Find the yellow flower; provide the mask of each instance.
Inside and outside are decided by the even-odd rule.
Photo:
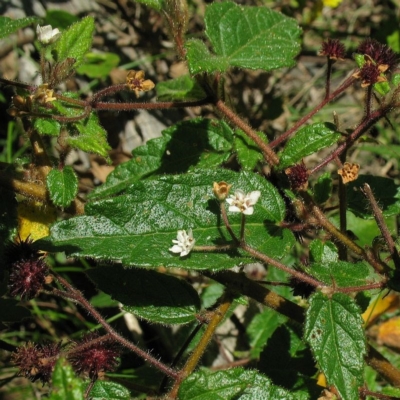
[[[150,80],[149,79],[145,80],[144,77],[145,75],[143,71],[134,71],[132,70],[128,72],[126,80],[126,84],[129,89],[135,92],[136,96],[138,97],[140,92],[145,92],[151,90],[155,87],[155,84]]]
[[[341,0],[323,0],[323,5],[328,7],[335,8],[343,1]]]

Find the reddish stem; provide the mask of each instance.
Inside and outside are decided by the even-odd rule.
[[[294,126],[277,138],[269,143],[270,148],[274,148],[285,140],[296,131],[307,121],[319,111],[327,104],[330,102],[355,82],[356,78],[351,76],[345,80],[342,85],[326,98],[317,106],[302,118],[296,122]]]

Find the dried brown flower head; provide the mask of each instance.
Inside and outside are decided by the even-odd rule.
[[[214,182],[213,185],[213,192],[217,199],[221,201],[224,201],[227,197],[229,193],[230,189],[232,185],[229,184],[223,181],[219,182]]]
[[[145,80],[144,78],[145,74],[143,70],[137,71],[132,70],[128,72],[126,79],[126,86],[130,89],[128,90],[134,91],[137,97],[139,97],[139,93],[148,91],[152,90],[155,86],[155,84],[150,80],[149,79]]]
[[[345,184],[352,181],[356,180],[358,177],[358,173],[360,168],[360,164],[345,162],[342,168],[338,170],[338,173],[342,178],[343,183]]]

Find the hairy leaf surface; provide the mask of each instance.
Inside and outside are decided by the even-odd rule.
[[[299,42],[300,28],[295,20],[287,17],[280,13],[265,7],[256,7],[240,6],[232,2],[212,3],[207,7],[205,16],[206,32],[215,53],[210,53],[203,41],[196,39],[189,40],[186,45],[190,73],[195,74],[205,72],[225,71],[232,67],[271,70],[294,65],[294,58],[300,49]]]
[[[360,310],[353,299],[341,293],[336,293],[330,298],[321,293],[316,293],[310,299],[310,306],[307,311],[305,331],[305,338],[310,344],[316,359],[326,378],[329,385],[334,385],[343,399],[358,399],[358,388],[363,385],[364,358],[366,351],[365,334],[363,330],[363,321],[360,315]]]
[[[179,399],[184,400],[194,399],[199,400],[207,400],[211,399],[216,400],[249,400],[258,399],[281,400],[293,400],[298,398],[287,391],[277,386],[273,385],[267,377],[254,371],[241,368],[233,368],[224,371],[210,372],[206,370],[201,370],[192,374],[184,380],[179,390]]]
[[[196,245],[203,246],[225,245],[233,242],[221,219],[219,206],[212,192],[212,184],[216,181],[225,181],[233,184],[232,191],[239,188],[247,192],[260,189],[261,196],[254,209],[254,214],[246,218],[246,239],[250,245],[261,251],[267,250],[270,256],[280,258],[286,254],[295,242],[291,231],[279,228],[276,223],[283,219],[286,211],[284,203],[275,187],[260,176],[248,173],[239,173],[222,169],[218,170],[202,170],[182,175],[164,176],[159,179],[131,185],[126,195],[87,204],[86,209],[87,215],[60,222],[52,227],[51,236],[41,245],[54,250],[63,250],[70,254],[105,259],[121,260],[124,265],[131,265],[153,267],[166,266],[199,269],[215,269],[228,268],[251,259],[236,248],[226,252],[214,251],[200,252],[192,251],[187,257],[181,257],[168,251],[179,230],[192,228]],[[240,231],[241,215],[228,211],[231,227],[238,236]]]

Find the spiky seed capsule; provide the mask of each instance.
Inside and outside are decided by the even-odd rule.
[[[14,242],[10,241],[6,244],[4,252],[5,258],[5,263],[7,270],[11,267],[13,263],[23,260],[36,259],[40,258],[43,254],[36,249],[33,245],[33,240],[28,237],[24,240],[19,238]]]
[[[337,39],[327,39],[329,40],[323,42],[322,45],[321,49],[318,54],[319,55],[328,57],[329,59],[336,60],[343,60],[345,57],[346,50],[344,44],[342,43]]]
[[[309,173],[303,161],[302,162],[286,169],[285,172],[289,180],[290,184],[292,190],[299,191],[303,191],[307,190]]]
[[[357,48],[356,52],[370,57],[378,66],[385,65],[387,66],[386,70],[392,70],[398,63],[398,56],[391,48],[386,45],[382,44],[375,39],[367,38]]]
[[[22,259],[24,260],[17,261],[13,263],[10,269],[9,283],[8,286],[11,297],[20,296],[29,300],[30,299],[34,298],[43,287],[46,282],[46,278],[48,274],[49,269],[46,263],[43,259]]]
[[[68,360],[74,369],[76,373],[89,376],[92,381],[96,380],[106,372],[114,370],[118,364],[118,358],[120,354],[120,350],[117,343],[108,339],[102,339],[97,332],[90,332],[83,337],[81,342],[74,345],[77,351],[70,351],[67,357]]]
[[[49,382],[50,379],[61,348],[60,344],[55,344],[55,343],[43,345],[36,345],[29,341],[28,343],[18,348],[11,356],[11,360],[19,369],[18,375],[28,378],[33,382],[39,379],[43,384]]]

